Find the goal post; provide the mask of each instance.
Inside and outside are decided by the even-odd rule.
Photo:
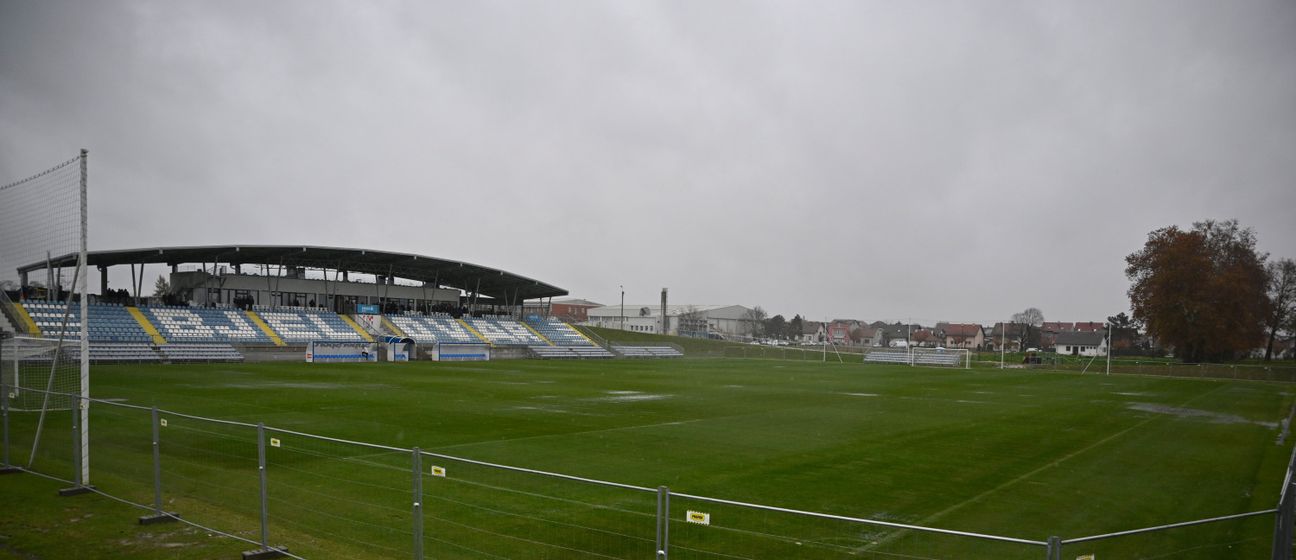
[[[0,356],[0,361],[18,360],[11,377],[0,378],[6,393],[40,393],[40,405],[31,410],[38,418],[30,434],[33,444],[28,468],[39,469],[35,461],[42,438],[48,430],[65,431],[64,426],[48,426],[52,411],[69,410],[73,439],[73,491],[84,490],[89,484],[89,340],[84,318],[88,317],[87,272],[88,219],[88,151],[83,149],[74,157],[38,173],[0,186],[0,285],[17,305],[38,304],[42,309],[42,322],[15,328],[46,342],[10,340],[12,355]],[[23,379],[37,362],[48,368],[43,376],[26,378],[44,381],[45,387],[34,387]],[[30,405],[32,401],[24,400],[19,404]]]

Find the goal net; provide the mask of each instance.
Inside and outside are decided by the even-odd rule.
[[[79,342],[19,336],[0,341],[0,383],[4,387],[8,410],[12,412],[30,412],[68,410],[74,408],[75,397],[79,392]]]
[[[88,316],[86,292],[87,278],[87,152],[83,150],[75,157],[30,176],[0,185],[0,287],[7,293],[0,301],[7,322],[19,335],[5,341],[0,353],[0,379],[5,397],[14,397],[4,405],[15,411],[29,411],[36,416],[35,422],[22,424],[32,442],[32,461],[46,432],[67,433],[66,421],[72,423],[75,481],[77,486],[88,484],[88,451],[89,345],[87,328],[81,318]]]

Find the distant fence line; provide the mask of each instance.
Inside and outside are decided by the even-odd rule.
[[[1231,379],[1258,381],[1296,382],[1296,364],[1226,364],[1210,363],[1190,364],[1161,361],[1130,360],[1125,358],[1114,358],[1111,364],[1111,373],[1191,378]],[[845,346],[795,346],[733,345],[715,349],[687,349],[688,356],[795,360],[863,363],[863,355],[872,348]],[[1017,370],[1024,369],[1050,371],[1104,373],[1108,370],[1106,360],[1100,356],[1092,361],[1081,359],[1060,359],[1056,357],[1045,357],[1042,364],[1027,365],[1014,360],[1004,364],[1007,368]],[[973,367],[978,369],[999,368],[1001,363],[996,356],[973,354]]]

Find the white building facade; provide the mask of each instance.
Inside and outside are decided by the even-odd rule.
[[[753,332],[752,309],[739,305],[666,305],[666,327],[663,334],[661,305],[627,304],[623,307],[618,304],[589,309],[587,313],[588,320],[583,324],[596,327],[629,331],[706,338],[739,338],[749,336]]]

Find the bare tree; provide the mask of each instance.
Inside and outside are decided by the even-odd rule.
[[[707,338],[709,330],[707,318],[705,313],[690,305],[685,308],[677,317],[678,325],[677,330],[681,336],[690,336],[702,338]]]
[[[1020,336],[1019,343],[1023,350],[1029,346],[1038,346],[1040,339],[1040,328],[1045,320],[1044,315],[1040,309],[1031,307],[1023,311],[1012,316],[1012,322],[1017,323],[1022,325],[1019,332]]]
[[[1296,319],[1296,262],[1291,259],[1283,259],[1276,262],[1269,263],[1266,271],[1269,277],[1268,295],[1270,300],[1271,313],[1266,323],[1269,333],[1264,360],[1267,362],[1271,360],[1276,337],[1279,331]]]
[[[764,322],[767,317],[766,311],[758,305],[747,312],[744,321],[747,325],[750,337],[757,338],[763,336]]]

